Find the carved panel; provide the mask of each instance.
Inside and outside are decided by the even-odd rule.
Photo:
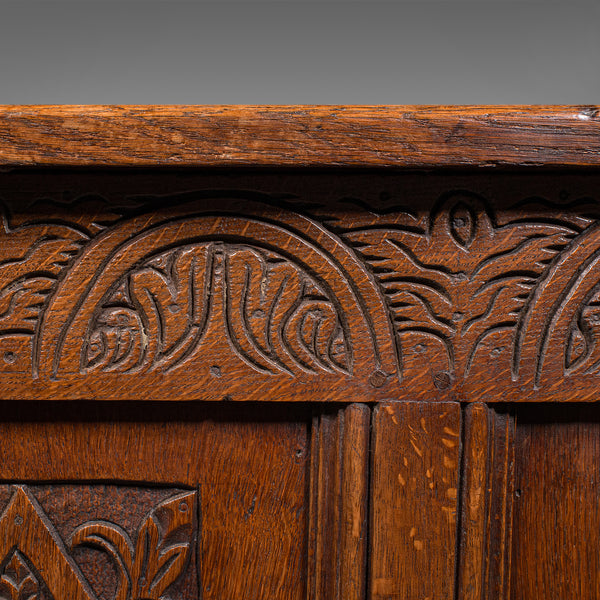
[[[194,599],[198,597],[198,581],[194,566],[196,553],[196,491],[126,489],[115,486],[36,486],[14,485],[4,487],[0,494],[8,499],[0,518],[0,597],[12,600],[72,599],[89,600],[156,600],[174,597]]]
[[[106,294],[94,311],[82,351],[81,372],[98,370],[126,372],[156,370],[168,372],[191,360],[206,344],[214,352],[215,336],[227,338],[227,349],[248,366],[262,373],[314,373],[320,371],[348,375],[352,370],[352,352],[344,332],[344,318],[328,291],[298,266],[270,251],[239,245],[213,242],[175,248],[137,265],[120,278]],[[220,376],[220,367],[212,364],[212,375]]]
[[[45,597],[50,597],[40,582],[38,575],[33,573],[32,569],[27,563],[27,559],[16,549],[5,558],[0,579],[0,597],[3,600],[40,600]]]
[[[486,366],[490,359],[510,363],[510,379],[517,379],[521,360],[519,355],[520,335],[531,306],[566,249],[576,245],[578,236],[583,230],[581,217],[562,213],[559,205],[533,198],[516,203],[516,207],[530,209],[514,213],[514,209],[498,213],[484,196],[465,190],[456,190],[442,194],[428,213],[419,218],[406,209],[387,210],[371,223],[341,231],[342,235],[360,254],[376,275],[388,301],[403,354],[409,360],[416,360],[415,355],[435,360],[440,366],[440,373],[434,383],[440,390],[463,381]],[[541,203],[544,212],[532,207]]]
[[[350,177],[252,177],[255,190],[210,188],[218,176],[182,183],[167,177],[161,185],[172,194],[136,194],[136,178],[130,174],[125,191],[93,193],[34,199],[26,211],[7,198],[3,199],[0,253],[0,370],[2,379],[34,396],[129,398],[142,380],[156,398],[242,399],[250,387],[258,399],[296,400],[307,394],[329,400],[345,400],[350,392],[372,400],[411,398],[470,399],[476,389],[503,386],[505,401],[524,396],[557,399],[559,382],[587,400],[600,367],[597,315],[600,298],[600,206],[594,194],[594,179],[576,178],[550,185],[541,179],[503,176],[496,185],[480,177],[441,177],[432,182],[424,175],[386,177],[354,174]]]

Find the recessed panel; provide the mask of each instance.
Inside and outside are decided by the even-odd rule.
[[[540,598],[594,600],[600,595],[600,579],[598,573],[600,554],[598,539],[600,528],[600,412],[596,406],[570,406],[553,407],[541,406],[522,408],[517,412],[517,422],[515,446],[515,493],[514,501],[511,588],[511,600],[536,600]]]
[[[3,404],[0,434],[3,440],[0,460],[0,522],[0,568],[15,590],[32,590],[41,598],[103,600],[180,598],[184,600],[236,598],[298,600],[305,597],[307,581],[308,514],[310,413],[299,405],[279,405],[267,415],[255,406],[187,405],[132,403],[117,406],[87,402],[84,409],[68,404]]]

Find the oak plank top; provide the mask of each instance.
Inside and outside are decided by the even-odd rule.
[[[600,108],[596,106],[269,106],[91,106],[44,106],[0,106],[0,165],[6,168],[17,166],[174,166],[201,167],[230,166],[269,166],[320,167],[347,166],[426,168],[441,167],[600,166]]]

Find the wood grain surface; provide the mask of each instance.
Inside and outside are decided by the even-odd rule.
[[[136,399],[142,387],[147,400],[384,401],[389,399],[500,402],[597,400],[600,368],[600,185],[598,173],[531,174],[338,172],[216,172],[108,170],[65,171],[58,170],[0,173],[0,382],[4,399]]]
[[[368,473],[371,411],[365,404],[352,404],[346,407],[325,412],[315,407],[311,438],[311,453],[310,524],[308,556],[309,579],[307,596],[312,600],[364,600],[366,591],[366,576],[368,527],[367,519],[369,478]]]
[[[600,446],[600,414],[597,406],[569,406],[519,407],[517,412],[513,547],[511,586],[510,600],[532,600],[540,598],[593,600],[600,597],[600,579],[598,567],[600,560],[599,532],[600,528],[600,489],[599,482]]]
[[[0,164],[7,166],[23,165],[136,166],[245,166],[250,165],[323,167],[328,166],[427,167],[458,166],[596,166],[600,164],[600,114],[597,106],[580,106],[188,106],[0,106]]]
[[[512,520],[515,460],[514,456],[515,418],[502,407],[489,406],[479,403],[474,403],[465,407],[463,415],[463,442],[461,492],[461,508],[459,538],[458,599],[463,600],[491,600],[510,598]]]
[[[81,530],[77,542],[110,548],[106,538],[123,551],[130,545],[120,529],[132,526],[130,537],[136,539],[135,529],[146,513],[168,498],[192,491],[197,494],[199,528],[197,558],[187,568],[198,568],[198,585],[176,597],[207,600],[227,598],[305,600],[307,571],[308,508],[305,501],[309,484],[310,432],[311,408],[299,406],[273,405],[267,415],[254,406],[147,404],[32,404],[4,403],[1,414],[0,480],[17,486],[0,486],[0,501],[18,503],[15,508],[6,507],[0,521],[0,562],[10,558],[8,551],[16,545],[32,565],[43,571],[50,569],[53,579],[45,581],[54,593],[54,598],[84,598],[79,569],[66,545],[75,527],[61,528],[62,519],[69,518],[78,526],[85,521],[104,524]],[[95,580],[112,579],[113,568],[106,560]],[[96,498],[107,495],[107,489],[115,490],[110,504],[101,505]],[[136,562],[132,551],[130,573],[139,573],[143,556]],[[167,538],[183,541],[180,523]],[[152,490],[165,490],[155,501],[147,496]],[[158,600],[162,593],[136,596]],[[177,500],[175,515],[183,515],[178,506]],[[20,522],[26,530],[19,534]],[[79,562],[86,558],[74,554]]]
[[[6,506],[0,518],[0,555],[4,557],[0,570],[0,589],[3,597],[18,600],[65,598],[92,600],[108,598],[145,598],[157,600],[167,592],[185,600],[197,600],[199,586],[197,568],[197,494],[194,490],[144,489],[125,486],[85,485],[54,485],[50,486],[0,485],[0,495]]]
[[[455,583],[457,522],[460,451],[460,406],[455,403],[406,403],[379,404],[374,410],[371,498],[371,516],[369,594],[371,600],[421,599],[444,600],[454,597]]]
[[[595,600],[600,596],[598,483],[599,417],[593,405],[600,397],[600,109],[595,106],[497,107],[333,106],[0,106],[0,499],[0,597],[21,600],[161,600],[169,596],[189,600],[540,600]]]

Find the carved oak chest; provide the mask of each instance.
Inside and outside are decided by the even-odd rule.
[[[600,356],[600,123],[597,107],[5,107],[0,110],[0,292],[0,598],[72,600],[320,600],[597,598],[600,594],[599,560]]]

